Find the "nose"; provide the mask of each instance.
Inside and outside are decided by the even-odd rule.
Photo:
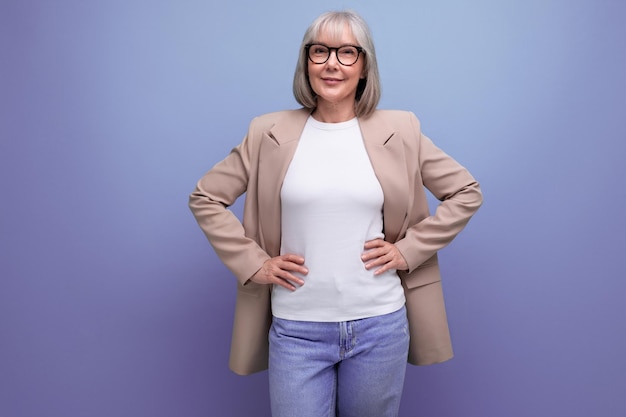
[[[337,67],[339,64],[337,54],[338,51],[336,49],[330,51],[330,55],[327,61],[326,60],[326,65],[332,67]]]

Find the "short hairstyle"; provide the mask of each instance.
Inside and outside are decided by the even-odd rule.
[[[355,113],[357,117],[366,117],[373,113],[379,102],[381,94],[381,86],[373,40],[367,23],[353,10],[326,12],[315,19],[305,32],[300,50],[293,81],[293,91],[296,101],[305,108],[312,110],[317,107],[317,97],[310,84],[308,73],[308,59],[305,45],[314,42],[322,31],[326,31],[333,37],[339,38],[343,32],[345,24],[349,27],[358,44],[364,51],[364,66],[365,78],[360,80],[357,87],[355,107]]]

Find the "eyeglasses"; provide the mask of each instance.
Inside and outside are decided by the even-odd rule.
[[[308,57],[310,61],[316,64],[323,64],[329,60],[331,52],[334,50],[339,63],[345,66],[350,66],[355,64],[358,60],[360,54],[365,52],[362,47],[351,45],[346,45],[335,48],[320,44],[306,44],[305,48]]]

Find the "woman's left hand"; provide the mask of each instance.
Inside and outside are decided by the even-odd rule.
[[[403,270],[408,270],[408,265],[403,256],[395,245],[382,239],[375,239],[366,242],[364,246],[365,251],[361,257],[366,269],[370,269],[378,266],[380,267],[373,272],[376,276],[390,269]]]

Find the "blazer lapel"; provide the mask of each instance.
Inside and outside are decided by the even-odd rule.
[[[406,225],[410,191],[403,144],[402,139],[386,121],[378,110],[371,116],[359,121],[365,145],[375,173],[381,185],[384,195],[383,215],[385,239],[392,242],[396,241]]]
[[[309,110],[302,109],[288,112],[280,119],[266,132],[262,132],[262,140],[259,152],[260,161],[259,165],[258,208],[260,223],[259,231],[261,240],[265,244],[265,249],[272,257],[280,254],[281,218],[280,193],[285,175],[296,149],[305,124],[310,114]]]

